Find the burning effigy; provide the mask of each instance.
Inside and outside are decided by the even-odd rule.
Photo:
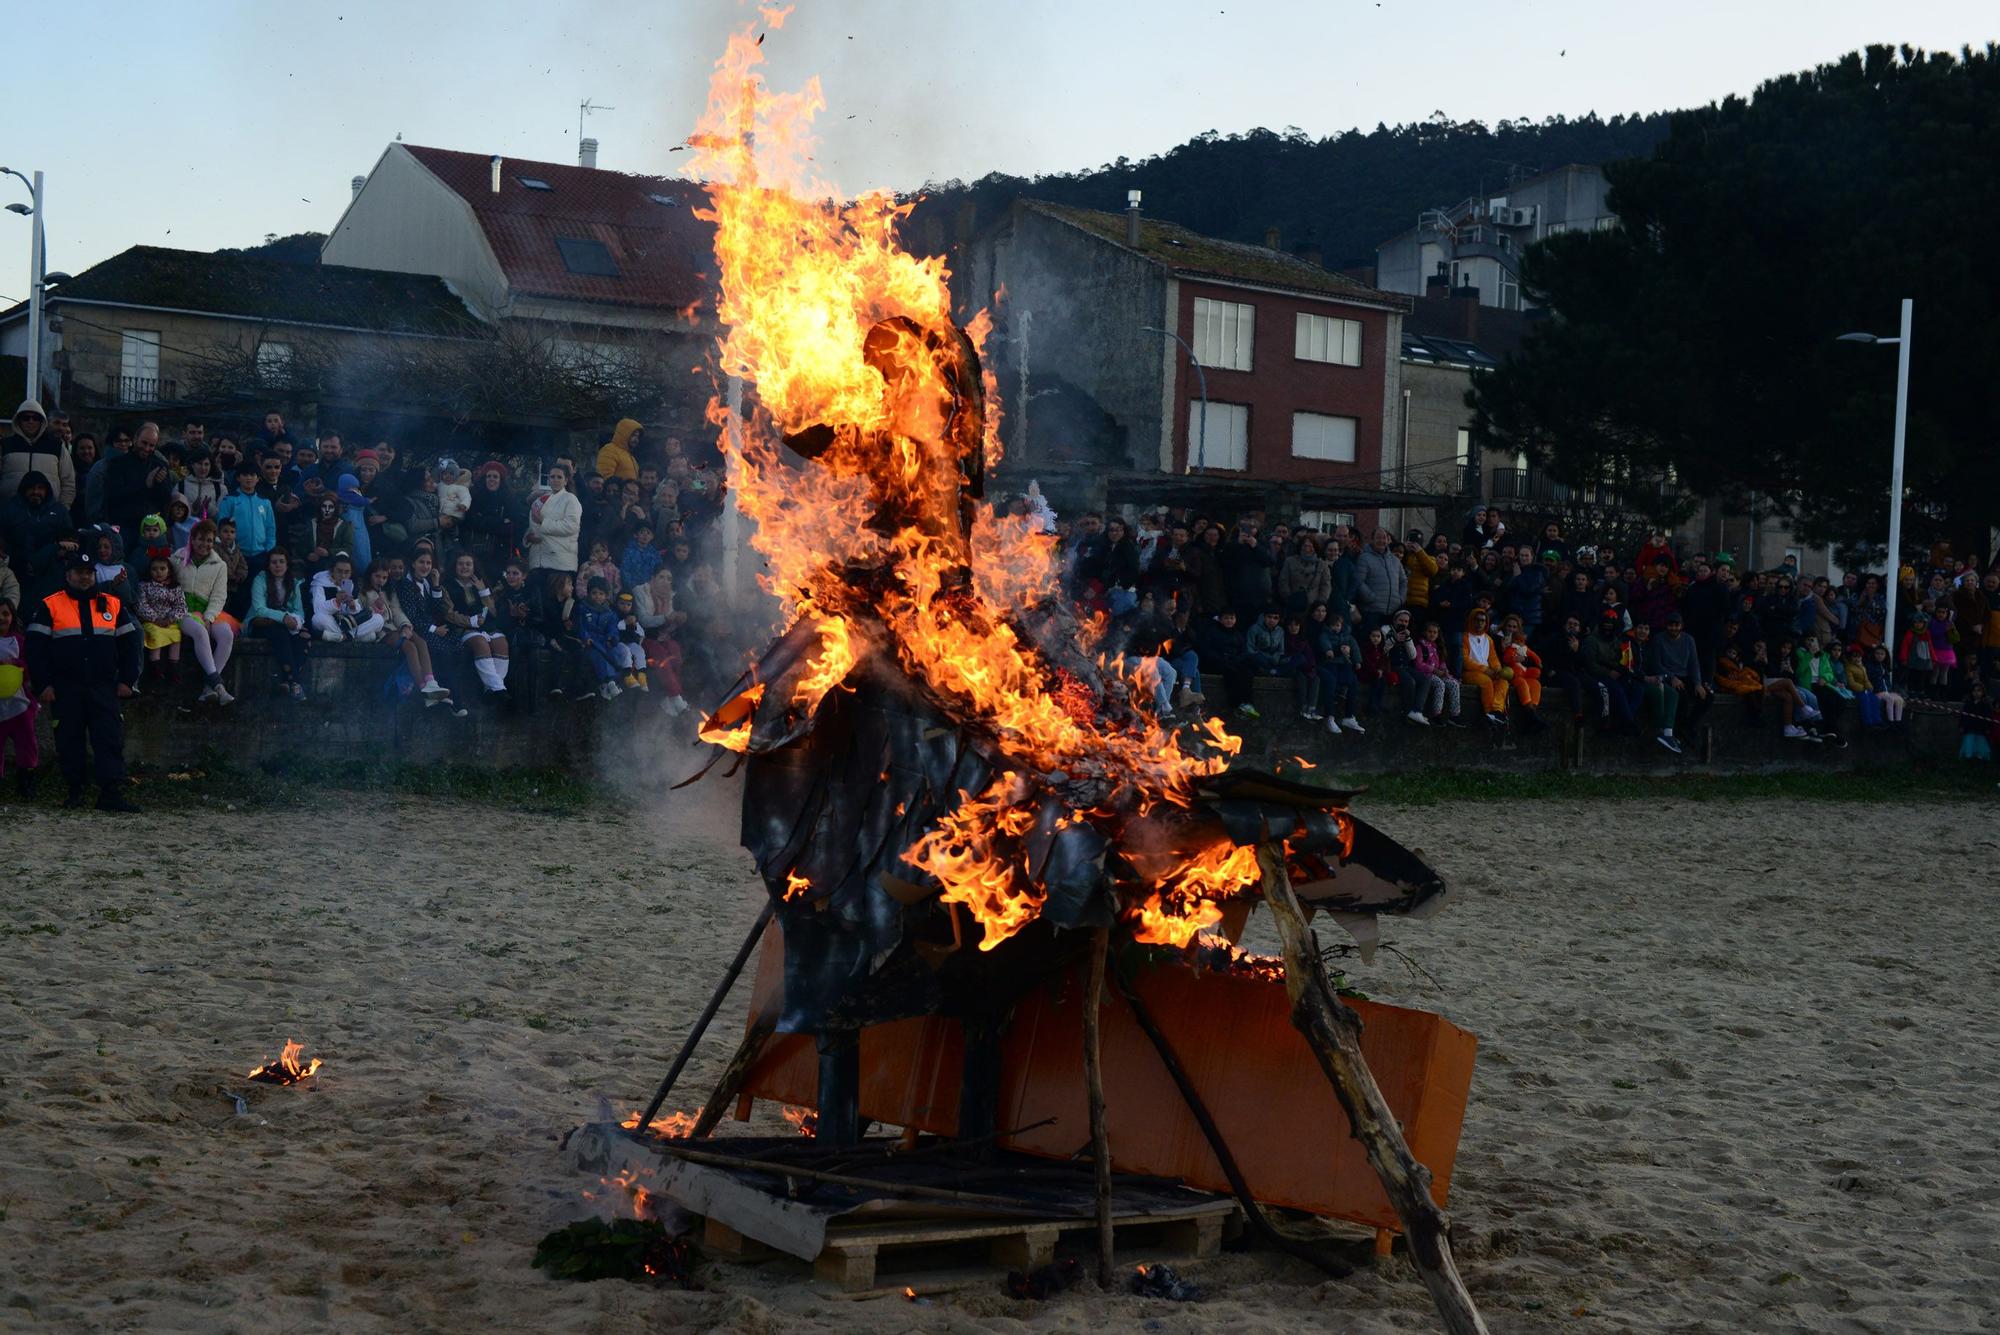
[[[1308,1037],[1379,1172],[1415,1246],[1450,1261],[1424,1168],[1412,1158],[1360,1055],[1357,1023],[1326,981],[1306,915],[1325,912],[1371,941],[1376,917],[1433,912],[1447,893],[1434,868],[1347,810],[1350,796],[1234,765],[1241,744],[1215,720],[1173,727],[1154,715],[1148,668],[1101,652],[1104,624],[1083,618],[1058,591],[1058,551],[1037,522],[997,514],[985,491],[1000,450],[998,394],[980,356],[990,317],[955,321],[944,262],[907,253],[894,235],[905,209],[883,194],[843,202],[811,179],[809,128],[820,90],[773,94],[758,78],[762,38],[746,30],[719,61],[692,168],[709,184],[719,281],[720,371],[745,386],[741,414],[714,403],[733,501],[748,520],[785,628],[699,728],[743,776],[741,842],[753,854],[770,902],[734,967],[775,919],[782,983],[693,1134],[704,1135],[775,1035],[809,1035],[817,1055],[810,1103],[819,1145],[850,1145],[864,1132],[862,1036],[920,1016],[954,1023],[963,1051],[951,1132],[968,1141],[1001,1134],[1003,1033],[1028,994],[1090,961],[1098,988],[1112,941],[1182,956],[1189,977],[1226,976],[1242,957],[1229,944],[1256,902],[1268,904],[1287,944],[1284,959],[1246,967],[1286,979],[1298,1028]],[[1103,1172],[1110,1171],[1101,1108],[1092,1108]],[[651,1125],[656,1102],[627,1125]]]

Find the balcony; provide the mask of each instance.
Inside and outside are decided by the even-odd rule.
[[[169,402],[175,398],[176,384],[174,380],[154,377],[121,376],[115,378],[112,388],[116,400],[120,405],[137,406]]]
[[[1488,499],[1557,507],[1589,507],[1607,509],[1627,509],[1641,506],[1655,507],[1678,496],[1677,484],[1664,479],[1626,481],[1623,485],[1601,482],[1575,484],[1559,481],[1527,468],[1494,468],[1488,474]]]

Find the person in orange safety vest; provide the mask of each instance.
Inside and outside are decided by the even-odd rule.
[[[135,618],[116,595],[95,588],[95,561],[88,552],[77,551],[67,558],[64,587],[33,604],[26,631],[29,677],[40,689],[40,701],[52,707],[59,764],[70,789],[65,807],[81,807],[88,771],[86,744],[94,754],[100,812],[135,812],[139,809],[126,797],[121,701],[131,696],[139,676],[141,638]]]

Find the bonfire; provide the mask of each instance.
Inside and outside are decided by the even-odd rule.
[[[911,255],[895,239],[907,207],[880,193],[849,201],[811,176],[810,121],[824,103],[816,81],[797,93],[772,93],[759,78],[763,37],[753,28],[734,37],[717,66],[691,169],[709,184],[719,280],[720,370],[747,388],[741,416],[715,400],[733,500],[748,519],[784,629],[699,729],[745,775],[741,837],[761,872],[783,940],[784,999],[776,1030],[814,1034],[821,1054],[816,1136],[835,1147],[858,1137],[858,1033],[870,1024],[931,1013],[963,1022],[967,1057],[960,1135],[995,1130],[980,1070],[1016,998],[1082,959],[1117,939],[1193,952],[1247,969],[1211,932],[1234,934],[1251,902],[1268,903],[1287,943],[1282,967],[1301,1017],[1425,1260],[1461,1296],[1437,1211],[1359,1056],[1354,1034],[1305,934],[1305,913],[1325,910],[1369,940],[1376,916],[1435,910],[1446,889],[1431,866],[1346,810],[1350,795],[1232,766],[1241,744],[1215,719],[1173,729],[1152,714],[1150,674],[1103,651],[1104,624],[1082,619],[1058,590],[1058,551],[1034,519],[997,514],[985,493],[1001,454],[997,388],[981,359],[990,313],[956,321],[943,260]]]
[[[247,1072],[246,1078],[256,1082],[284,1085],[296,1084],[315,1075],[324,1064],[322,1058],[314,1057],[307,1062],[301,1060],[304,1050],[303,1044],[287,1039],[278,1059],[261,1064]]]

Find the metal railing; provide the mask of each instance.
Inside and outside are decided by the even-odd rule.
[[[131,405],[164,402],[174,399],[176,387],[175,380],[155,377],[121,376],[116,377],[114,391],[119,404]]]
[[[1677,485],[1664,479],[1648,481],[1628,481],[1622,484],[1599,482],[1577,484],[1565,482],[1545,476],[1533,469],[1496,468],[1489,471],[1487,495],[1490,500],[1566,505],[1584,505],[1607,508],[1628,508],[1637,504],[1656,504],[1679,495]]]

